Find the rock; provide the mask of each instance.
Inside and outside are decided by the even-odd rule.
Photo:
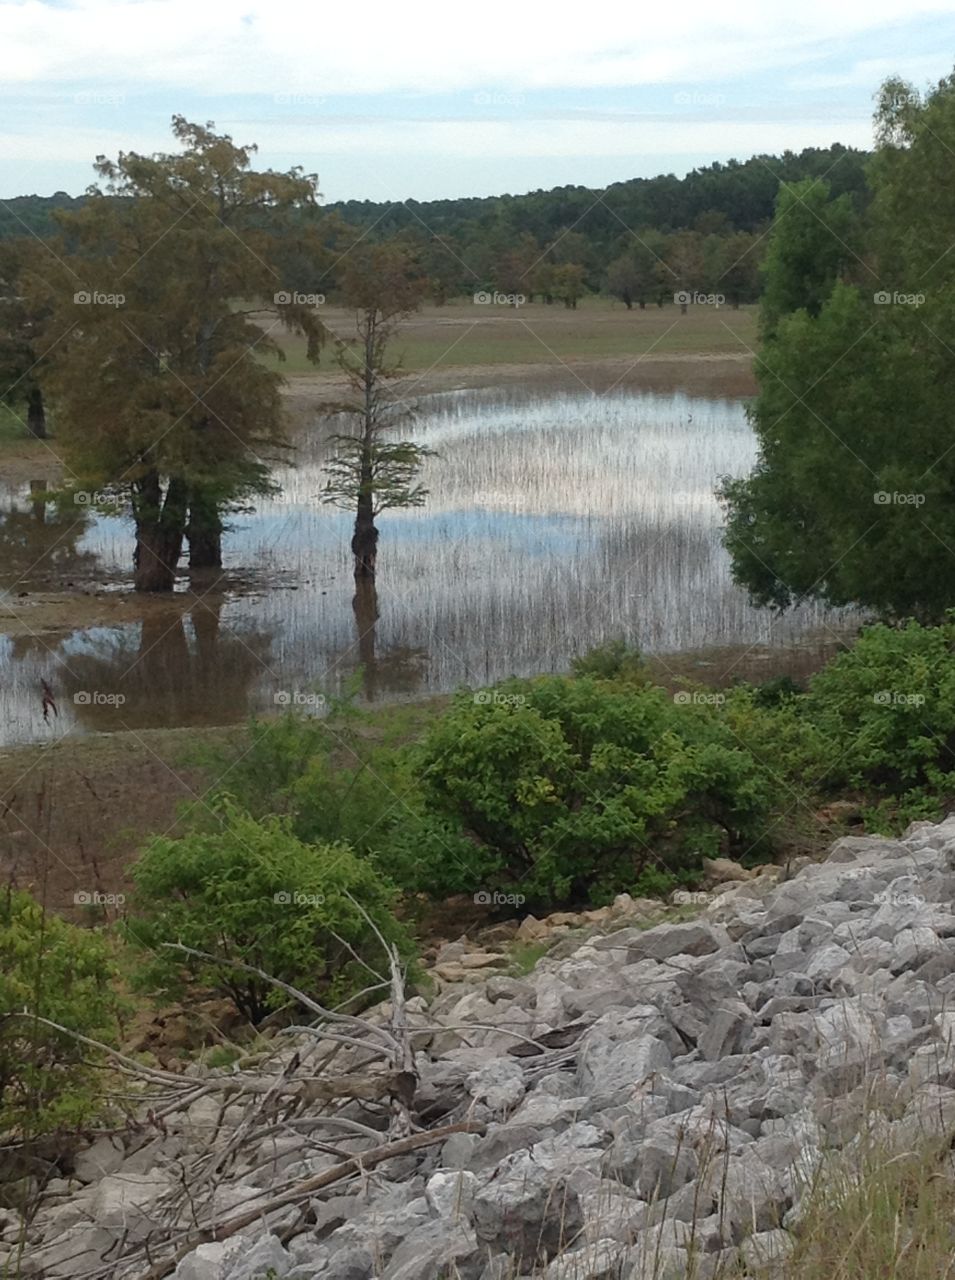
[[[126,1235],[132,1239],[143,1239],[154,1228],[153,1207],[170,1185],[166,1176],[159,1172],[139,1175],[120,1172],[105,1177],[97,1184],[91,1206],[91,1214],[97,1224],[117,1236]]]
[[[475,1191],[473,1202],[474,1221],[478,1240],[490,1247],[501,1249],[525,1263],[538,1257],[548,1260],[573,1239],[584,1224],[578,1197],[564,1178],[555,1178],[554,1170],[537,1164],[530,1153],[520,1152],[506,1159],[490,1177],[483,1180]]]
[[[718,925],[700,921],[692,921],[680,923],[662,924],[646,930],[628,929],[599,940],[594,945],[601,950],[627,948],[629,964],[643,959],[665,960],[677,955],[698,956],[708,955],[729,944],[731,940],[725,930]]]
[[[485,1102],[493,1112],[505,1112],[513,1110],[520,1102],[524,1095],[525,1089],[524,1073],[519,1061],[513,1058],[498,1058],[485,1064],[469,1076],[467,1082],[468,1093],[478,1102]]]
[[[576,1078],[579,1093],[605,1096],[638,1086],[656,1071],[670,1065],[671,1055],[665,1044],[653,1035],[646,1034],[614,1044],[602,1034],[588,1033],[583,1040],[578,1058]]]
[[[546,924],[531,915],[527,915],[521,922],[516,935],[519,940],[524,942],[541,940],[550,934]]]
[[[88,1147],[78,1153],[74,1159],[73,1170],[74,1175],[80,1182],[91,1183],[117,1171],[123,1163],[125,1153],[122,1143],[112,1137],[100,1137]]]
[[[719,857],[714,859],[703,859],[702,864],[705,881],[712,885],[719,885],[729,882],[744,881],[750,878],[754,873],[746,869],[739,863],[725,857]]]
[[[740,1245],[740,1254],[743,1261],[748,1267],[754,1270],[784,1263],[788,1260],[793,1250],[794,1244],[793,1238],[788,1231],[778,1228],[756,1233],[745,1238]]]
[[[627,1249],[622,1243],[612,1239],[599,1241],[585,1248],[567,1252],[551,1262],[544,1273],[544,1280],[619,1280],[622,1263],[626,1260]]]
[[[291,1268],[292,1262],[288,1253],[276,1235],[268,1234],[258,1238],[245,1249],[239,1257],[230,1262],[224,1276],[224,1280],[260,1280],[265,1275],[271,1280],[284,1280]]]
[[[433,1174],[426,1184],[425,1197],[433,1212],[440,1217],[450,1219],[469,1216],[475,1188],[478,1180],[474,1173],[464,1170],[458,1171],[441,1171]]]
[[[439,1221],[425,1224],[410,1234],[395,1251],[386,1268],[381,1273],[382,1280],[419,1280],[426,1276],[452,1275],[461,1280],[478,1280],[484,1268],[484,1253],[479,1247],[474,1233],[469,1227],[457,1222]]]
[[[752,1022],[752,1013],[742,1001],[724,1003],[713,1012],[699,1038],[698,1047],[704,1059],[712,1062],[736,1053],[741,1046]]]

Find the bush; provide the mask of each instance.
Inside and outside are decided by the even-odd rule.
[[[690,881],[702,858],[758,844],[770,809],[771,779],[764,767],[745,749],[713,704],[677,703],[663,688],[616,685],[600,679],[549,677],[505,683],[486,701],[464,692],[427,735],[414,757],[422,791],[422,809],[394,839],[387,856],[403,877],[417,871],[417,884],[436,892],[515,889],[540,906],[584,898],[599,902],[634,886],[645,868],[653,863]]]
[[[24,1135],[74,1129],[88,1122],[100,1107],[93,1085],[98,1061],[96,1051],[29,1018],[16,1016],[21,1010],[54,1021],[83,1035],[107,1043],[115,1039],[120,1005],[112,985],[117,973],[108,942],[99,933],[70,924],[46,912],[29,894],[7,890],[0,897],[0,1129]]]
[[[290,832],[288,818],[257,819],[226,798],[217,803],[215,826],[176,838],[154,838],[131,873],[135,882],[134,915],[128,925],[130,939],[149,954],[140,980],[153,991],[179,991],[191,980],[231,996],[238,1009],[257,1024],[269,1010],[288,1003],[289,997],[269,983],[229,963],[240,960],[329,1003],[343,1002],[370,984],[366,962],[380,970],[385,959],[371,923],[407,957],[412,949],[408,934],[391,913],[397,890],[377,870],[342,843],[307,845]],[[161,944],[178,942],[211,955],[214,961],[194,959]]]
[[[913,622],[897,628],[879,624],[865,628],[854,647],[842,653],[812,679],[803,709],[827,745],[826,782],[831,789],[854,787],[888,807],[897,802],[910,817],[938,813],[955,792],[955,621],[929,628]]]
[[[586,654],[572,660],[571,667],[572,675],[580,677],[591,677],[608,680],[625,680],[646,681],[646,670],[639,650],[628,645],[624,639],[619,638],[597,647]]]
[[[333,703],[328,716],[319,718],[290,713],[266,720],[251,720],[246,737],[233,744],[204,746],[192,756],[196,763],[209,767],[215,777],[224,779],[230,793],[241,797],[243,808],[257,818],[286,814],[293,834],[307,844],[346,843],[361,856],[373,856],[395,826],[400,824],[415,801],[416,785],[405,754],[389,745],[371,740],[362,730],[380,727],[366,714],[343,700]],[[195,805],[186,805],[190,827],[201,825],[205,815]],[[224,785],[210,790],[213,802],[227,795]]]

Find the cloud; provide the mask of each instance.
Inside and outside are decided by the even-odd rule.
[[[804,0],[796,9],[740,0],[730,8],[692,0],[677,6],[621,6],[617,0],[591,0],[584,15],[577,4],[556,0],[545,8],[502,0],[486,0],[463,27],[458,13],[441,0],[418,0],[404,4],[380,0],[359,13],[343,6],[316,7],[313,0],[256,0],[242,7],[224,0],[79,0],[56,5],[27,0],[0,3],[0,33],[6,85],[90,84],[105,81],[229,95],[295,90],[330,95],[409,91],[441,93],[489,84],[523,85],[528,88],[576,88],[668,83],[733,76],[788,65],[824,42],[858,36],[899,20],[898,0]],[[911,0],[905,20],[953,12],[952,0]]]

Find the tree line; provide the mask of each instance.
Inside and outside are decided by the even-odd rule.
[[[345,201],[323,205],[325,212],[375,242],[399,240],[423,263],[429,282],[428,298],[435,304],[486,290],[573,307],[585,292],[610,294],[631,307],[663,302],[681,291],[723,294],[732,305],[755,301],[760,291],[759,254],[780,184],[824,176],[836,197],[844,195],[860,213],[869,197],[864,174],[869,153],[837,145],[704,166],[680,178],[670,174],[613,184],[602,192],[575,185],[513,196],[387,202]],[[4,202],[0,210],[0,240],[29,234],[43,239],[57,232],[59,213],[80,209],[85,199],[60,192],[51,197],[27,196]],[[335,292],[336,277],[289,237],[276,253],[283,275],[308,291],[320,277],[326,292]],[[286,229],[306,221],[286,210]],[[267,223],[272,211],[261,208],[259,218]]]

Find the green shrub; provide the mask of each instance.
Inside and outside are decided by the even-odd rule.
[[[812,679],[803,710],[827,745],[826,780],[829,789],[858,788],[874,805],[899,803],[909,816],[930,816],[941,811],[955,792],[955,622],[927,628],[913,621],[899,628],[879,624],[865,628],[854,647],[840,654]]]
[[[637,648],[631,646],[621,637],[591,650],[586,654],[571,660],[571,672],[576,677],[591,677],[608,680],[627,680],[646,681],[646,670],[642,656]]]
[[[484,698],[463,692],[426,736],[415,756],[423,804],[389,846],[389,859],[407,875],[416,869],[418,886],[436,892],[515,889],[537,906],[585,898],[599,902],[634,886],[645,868],[654,863],[681,879],[699,867],[700,858],[759,842],[771,804],[771,777],[737,738],[712,703],[679,703],[662,688],[618,685],[592,678],[550,678],[508,682]]]
[[[372,865],[341,843],[306,845],[290,831],[288,818],[255,818],[226,798],[217,803],[215,826],[177,838],[157,837],[147,846],[132,873],[135,885],[132,917],[128,926],[131,940],[148,954],[140,980],[153,991],[180,991],[189,980],[230,995],[239,1010],[255,1022],[290,999],[269,983],[228,963],[240,960],[329,1003],[341,1003],[370,985],[366,962],[380,971],[386,959],[370,922],[407,957],[413,951],[407,932],[391,912],[397,891]],[[189,957],[161,944],[178,942],[216,957],[212,962]]]
[[[250,722],[247,736],[236,743],[203,748],[192,757],[224,782],[210,791],[213,802],[229,794],[241,797],[242,807],[260,820],[276,814],[288,816],[291,832],[306,844],[346,843],[359,855],[372,856],[416,803],[416,784],[405,752],[369,739],[361,730],[371,728],[373,718],[344,701],[333,704],[327,717],[313,717],[294,713]],[[206,816],[204,807],[186,805],[190,827],[202,826]]]
[[[0,897],[0,1130],[31,1134],[75,1129],[89,1121],[100,1108],[94,1083],[100,1061],[95,1050],[34,1020],[16,1015],[23,1011],[51,1020],[90,1038],[108,1043],[116,1038],[120,1005],[113,986],[117,973],[108,941],[94,930],[77,927],[45,911],[29,894],[7,890]]]

